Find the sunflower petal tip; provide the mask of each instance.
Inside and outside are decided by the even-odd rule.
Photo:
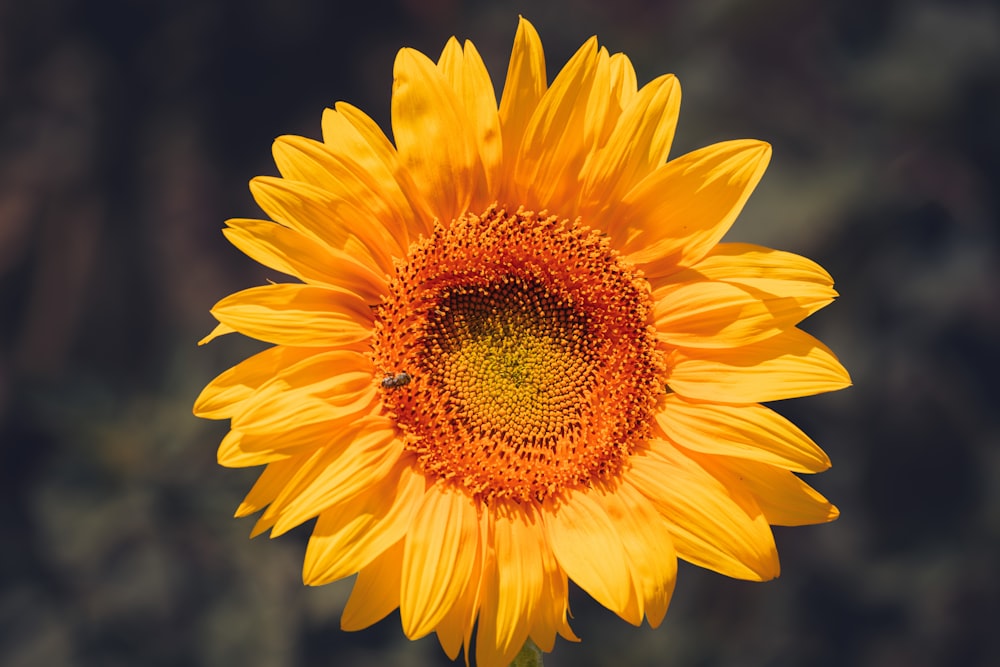
[[[756,163],[761,167],[765,167],[769,163],[773,153],[773,148],[770,143],[762,140],[749,140],[750,144],[748,157],[751,161]]]
[[[393,72],[394,78],[398,78],[401,71],[412,67],[421,60],[427,58],[422,53],[411,47],[404,47],[398,50],[395,60]]]
[[[248,184],[248,188],[255,200],[258,200],[258,197],[262,195],[265,190],[266,186],[270,177],[264,176],[256,176],[251,178]],[[273,151],[273,144],[272,146],[272,153]]]
[[[844,389],[849,388],[853,386],[853,381],[848,370],[843,365],[838,362],[839,366],[838,372],[837,374],[842,385],[838,389]]]
[[[235,332],[235,329],[227,325],[220,322],[210,333],[198,341],[197,345],[202,346],[223,335]]]
[[[762,559],[757,565],[754,571],[756,575],[756,580],[760,582],[767,582],[779,578],[781,573],[780,563],[777,552],[775,551]]]
[[[325,583],[322,579],[318,570],[316,562],[308,557],[304,561],[302,571],[302,583],[306,586],[317,586]]]
[[[524,17],[524,15],[519,13],[518,16],[518,26],[517,31],[519,34],[522,30],[526,30],[537,34],[537,32],[534,26],[530,20]],[[515,36],[515,43],[517,38]]]
[[[667,609],[666,611],[665,607],[662,611],[658,611],[654,613],[647,612],[646,620],[650,628],[655,629],[660,626],[665,618]]]

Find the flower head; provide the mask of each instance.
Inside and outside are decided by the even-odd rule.
[[[804,257],[746,244],[720,243],[763,173],[771,153],[768,144],[748,140],[719,143],[667,161],[680,101],[679,84],[668,74],[638,88],[630,60],[587,41],[548,86],[541,44],[531,24],[521,20],[499,106],[488,74],[473,44],[449,40],[437,64],[410,48],[399,51],[391,104],[394,145],[360,110],[342,103],[323,115],[323,142],[281,136],[273,147],[281,178],[255,178],[251,192],[272,221],[231,219],[225,235],[250,258],[301,281],[253,287],[222,299],[212,311],[221,324],[206,340],[234,330],[274,345],[213,379],[195,403],[198,416],[232,419],[218,458],[226,466],[266,466],[236,516],[263,511],[252,532],[276,535],[316,518],[302,573],[308,585],[359,574],[341,622],[344,629],[363,629],[399,607],[404,633],[413,639],[434,631],[451,658],[470,645],[474,626],[479,665],[507,665],[528,638],[550,651],[556,635],[576,639],[567,622],[569,580],[630,623],[661,623],[673,591],[677,557],[734,577],[764,581],[779,574],[771,526],[831,521],[838,511],[794,473],[821,472],[830,461],[804,433],[762,403],[847,387],[849,377],[830,351],[795,325],[836,297],[828,273]]]

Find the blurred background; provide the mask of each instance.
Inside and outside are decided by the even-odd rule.
[[[830,453],[835,467],[810,481],[840,506],[842,517],[828,526],[776,530],[783,576],[765,585],[735,581],[682,564],[672,608],[660,629],[631,628],[576,590],[571,601],[581,645],[560,641],[546,666],[915,666],[1000,664],[1000,421],[997,410],[1000,324],[1000,9],[988,0],[654,1],[267,0],[252,1],[0,0],[0,582],[0,664],[7,666],[429,666],[450,664],[433,639],[405,641],[396,615],[361,633],[341,633],[338,618],[351,582],[305,589],[299,576],[308,527],[279,540],[247,539],[253,520],[230,518],[257,471],[221,469],[214,456],[226,424],[194,419],[190,406],[205,382],[261,346],[232,336],[200,349],[194,343],[214,326],[208,310],[222,295],[278,277],[237,253],[219,233],[225,218],[259,216],[246,182],[257,174],[274,174],[269,145],[281,133],[319,137],[321,110],[341,99],[362,107],[387,129],[393,57],[400,46],[413,46],[435,57],[451,34],[474,40],[501,86],[519,13],[532,20],[543,38],[551,76],[590,34],[634,59],[641,84],[664,72],[676,72],[685,90],[674,155],[720,140],[754,136],[774,144],[772,165],[730,237],[806,254],[830,269],[843,296],[804,326],[834,348],[854,376],[853,389],[778,405]]]

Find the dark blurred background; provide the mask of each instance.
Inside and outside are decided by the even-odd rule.
[[[392,63],[397,48],[412,45],[435,57],[451,34],[474,40],[501,86],[519,11],[535,23],[546,47],[550,77],[590,34],[634,59],[641,83],[672,70],[685,89],[674,155],[719,140],[754,136],[774,144],[772,165],[731,236],[809,255],[832,271],[843,297],[805,325],[834,349],[854,375],[853,389],[779,405],[830,453],[835,467],[811,481],[839,505],[843,516],[830,526],[775,530],[785,570],[776,582],[752,585],[682,565],[672,609],[661,629],[631,628],[578,592],[573,595],[574,626],[583,644],[559,643],[547,666],[908,666],[1000,664],[1000,465],[997,380],[999,371],[1000,11],[993,1],[786,0],[478,2],[405,0],[156,1],[10,0],[0,2],[0,599],[0,664],[7,666],[424,666],[449,664],[434,639],[405,641],[396,615],[363,633],[342,633],[337,620],[351,582],[310,589],[300,584],[306,529],[277,540],[246,540],[253,521],[230,518],[257,471],[221,469],[214,456],[226,425],[192,418],[190,405],[207,380],[261,346],[232,336],[200,349],[194,343],[214,326],[207,310],[224,294],[277,277],[227,245],[219,231],[226,217],[259,216],[245,184],[254,175],[274,173],[269,143],[282,133],[319,137],[322,108],[347,99],[387,127]]]

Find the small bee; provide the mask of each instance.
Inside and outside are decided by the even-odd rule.
[[[385,377],[381,380],[381,386],[386,389],[395,389],[407,385],[413,377],[408,373],[404,371],[394,375],[391,373],[386,373]]]

